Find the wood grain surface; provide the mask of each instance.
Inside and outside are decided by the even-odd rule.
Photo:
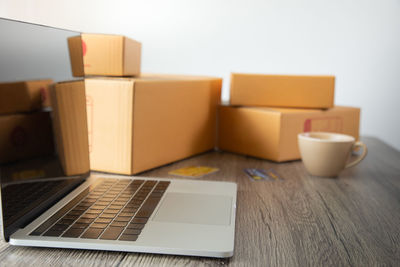
[[[174,177],[167,172],[178,168],[193,165],[217,166],[220,170],[201,179],[208,180],[232,181],[238,183],[238,190],[235,247],[234,257],[227,259],[223,259],[132,253],[20,247],[11,246],[4,242],[0,242],[0,266],[135,266],[226,266],[400,266],[400,152],[374,138],[363,138],[369,149],[369,154],[363,162],[351,169],[344,170],[339,177],[334,179],[308,176],[301,161],[278,164],[263,160],[222,152],[210,152],[149,171],[140,175],[147,177]],[[243,168],[272,168],[285,180],[281,181],[253,181],[243,173]]]

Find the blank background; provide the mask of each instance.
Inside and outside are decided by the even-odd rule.
[[[123,34],[143,43],[143,59],[142,68],[144,72],[154,72],[211,75],[224,77],[223,100],[229,100],[229,72],[265,73],[274,74],[331,74],[336,76],[336,89],[335,98],[336,104],[362,107],[361,134],[375,136],[400,149],[400,121],[399,117],[400,83],[400,0],[385,1],[359,0],[349,1],[305,0],[301,1],[287,0],[246,1],[210,0],[194,1],[176,0],[84,1],[72,0],[66,1],[42,0],[16,0],[10,1],[0,0],[0,16],[80,31],[89,32]]]

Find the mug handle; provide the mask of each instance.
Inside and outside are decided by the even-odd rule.
[[[353,146],[352,150],[353,150],[357,147],[362,147],[363,152],[362,153],[357,159],[347,164],[345,167],[346,168],[352,167],[356,165],[362,161],[365,157],[366,156],[368,151],[367,147],[363,142],[359,141],[357,141]]]

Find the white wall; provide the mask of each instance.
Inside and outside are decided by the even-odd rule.
[[[214,75],[224,77],[223,99],[228,99],[229,72],[244,72],[290,74],[332,74],[337,76],[335,100],[337,104],[357,106],[362,107],[361,134],[376,136],[400,150],[400,121],[399,117],[400,85],[400,0],[357,0],[351,1],[305,0],[301,1],[289,0],[240,1],[216,0],[193,1],[187,0],[140,0],[86,1],[70,0],[61,2],[52,0],[16,0],[10,1],[0,0],[0,16],[80,31],[123,34],[143,42],[143,71]]]

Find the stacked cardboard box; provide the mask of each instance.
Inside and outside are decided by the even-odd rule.
[[[98,35],[82,34],[81,36],[70,38],[69,43],[72,69],[75,76],[86,76],[84,80],[80,85],[86,92],[86,102],[89,143],[90,165],[92,170],[124,174],[133,174],[176,161],[214,148],[216,144],[216,112],[220,99],[222,80],[218,78],[207,77],[172,75],[140,75],[140,44],[123,36]]]
[[[91,76],[89,75],[100,76],[136,76],[140,74],[141,60],[141,43],[123,36],[117,35],[93,34],[81,34],[81,35],[69,38],[68,39],[70,58],[73,76],[78,77]]]
[[[279,162],[300,159],[300,155],[297,143],[297,133],[315,131],[336,132],[351,135],[358,139],[359,133],[360,108],[334,106],[334,76],[295,76],[273,75],[239,74],[231,74],[231,106],[220,106],[219,111],[218,147],[223,150],[271,160]]]

